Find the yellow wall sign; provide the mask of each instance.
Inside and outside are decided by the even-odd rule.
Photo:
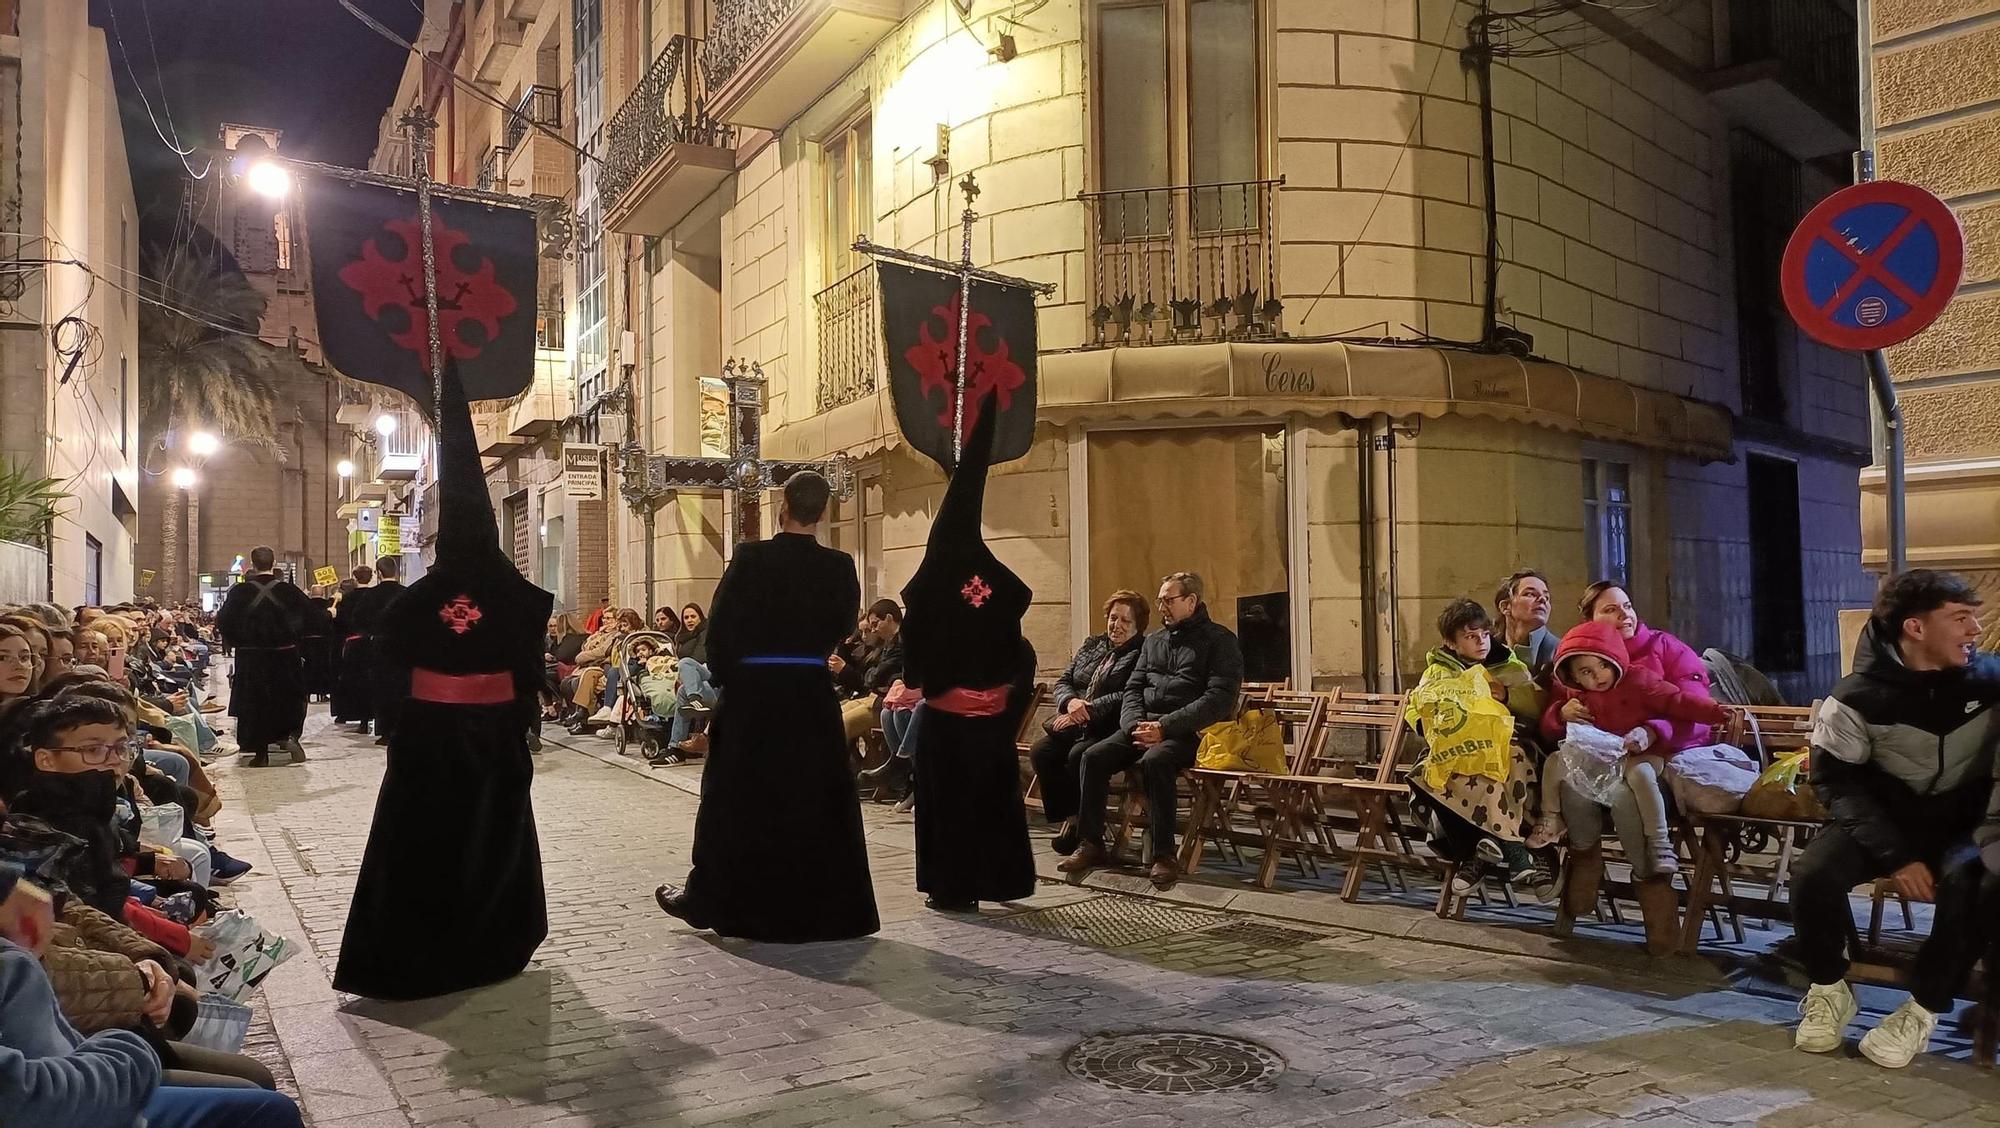
[[[382,521],[378,532],[377,551],[379,556],[401,556],[402,550],[401,523],[391,517]]]
[[[313,578],[315,584],[321,586],[332,586],[339,583],[339,575],[336,569],[332,567],[322,567],[315,570]]]
[[[155,571],[151,569],[144,569],[140,571],[139,582],[139,586],[143,588],[151,586],[156,577]]]

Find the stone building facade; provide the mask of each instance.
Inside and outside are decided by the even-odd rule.
[[[1042,425],[1032,454],[995,475],[986,514],[990,539],[1037,591],[1029,632],[1051,666],[1092,629],[1104,596],[1185,567],[1209,576],[1215,613],[1244,632],[1263,674],[1319,684],[1395,685],[1418,667],[1438,607],[1457,594],[1485,599],[1513,567],[1543,567],[1564,602],[1594,576],[1624,578],[1644,613],[1695,640],[1757,659],[1803,696],[1837,673],[1837,609],[1867,600],[1855,511],[1868,429],[1861,368],[1802,340],[1776,310],[1775,255],[1790,222],[1832,187],[1854,135],[1852,92],[1826,76],[1851,28],[1837,4],[1695,4],[1649,20],[1591,7],[1544,26],[1474,31],[1471,6],[1443,0],[1196,0],[1133,4],[1064,0],[1033,6],[854,0],[732,0],[695,11],[657,4],[643,25],[652,58],[675,82],[636,91],[612,120],[609,151],[639,155],[597,202],[610,229],[660,243],[639,261],[641,372],[656,448],[691,454],[702,408],[698,382],[731,356],[758,360],[768,376],[767,453],[856,458],[861,485],[827,535],[855,554],[868,596],[894,595],[915,566],[942,481],[901,445],[885,393],[877,300],[853,238],[955,258],[960,176],[978,177],[973,261],[1057,286],[1040,305]],[[620,145],[620,119],[676,121],[669,137]],[[689,507],[659,531],[698,544],[712,510]],[[1464,49],[1494,42],[1489,130],[1479,74]],[[1777,18],[1815,20],[1810,49],[1772,32]],[[1488,286],[1488,145],[1498,274]],[[719,340],[690,314],[719,309]],[[621,591],[638,592],[621,552]]]
[[[0,457],[30,476],[54,478],[67,494],[42,560],[9,546],[10,593],[16,598],[50,599],[66,604],[130,599],[135,591],[142,450],[137,424],[139,365],[137,323],[138,218],[104,33],[89,25],[84,7],[57,0],[13,0],[0,5],[0,134],[9,139],[0,159],[0,256],[8,266],[0,281]]]
[[[1943,198],[1959,216],[1967,244],[1963,282],[1954,302],[1929,330],[1888,352],[1906,423],[1910,563],[1963,570],[1972,576],[1990,601],[2000,597],[2000,553],[1991,518],[1994,498],[2000,498],[2000,294],[2000,86],[1994,78],[2000,55],[2000,6],[1976,0],[1872,0],[1864,6],[1863,48],[1871,64],[1864,124],[1880,177],[1917,183]],[[1880,569],[1887,557],[1882,475],[1876,469],[1868,474],[1864,524],[1867,562]]]

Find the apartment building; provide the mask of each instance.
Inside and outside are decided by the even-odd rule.
[[[1863,7],[1862,47],[1871,64],[1864,118],[1867,145],[1877,152],[1879,176],[1919,184],[1947,200],[1958,214],[1967,240],[1964,281],[1954,302],[1930,329],[1888,353],[1903,407],[1908,465],[1908,531],[1911,563],[1964,570],[1990,599],[2000,598],[2000,553],[1989,516],[2000,493],[2000,297],[2000,93],[1990,79],[2000,50],[2000,22],[1991,4],[1957,1],[1873,0]],[[1882,568],[1886,552],[1882,475],[1878,468],[1866,475],[1865,558],[1871,568]]]
[[[901,445],[886,393],[877,295],[855,237],[950,258],[960,251],[958,179],[977,177],[974,263],[1056,284],[1040,307],[1041,426],[1031,455],[995,474],[987,507],[988,537],[1037,592],[1029,634],[1050,665],[1093,628],[1104,596],[1185,567],[1208,577],[1214,614],[1243,634],[1256,674],[1319,684],[1393,684],[1417,668],[1438,606],[1457,594],[1483,598],[1515,566],[1542,567],[1565,599],[1595,576],[1622,579],[1654,622],[1757,661],[1799,694],[1827,684],[1838,669],[1837,609],[1867,601],[1856,509],[1869,420],[1859,364],[1805,341],[1781,314],[1776,257],[1795,218],[1839,183],[1855,141],[1853,14],[1833,0],[1670,3],[1639,13],[1592,6],[1534,22],[1485,20],[1470,0],[718,0],[687,6],[572,0],[577,24],[605,36],[589,50],[627,67],[635,32],[649,57],[603,129],[611,166],[578,194],[586,241],[598,227],[645,241],[610,323],[637,340],[635,415],[652,450],[697,454],[713,402],[702,384],[729,356],[758,361],[767,376],[766,455],[855,458],[861,484],[836,512],[828,539],[855,553],[867,596],[894,595],[916,564],[942,480]],[[651,549],[655,574],[700,579],[719,562],[717,503],[675,499],[645,538],[626,522],[618,589],[640,602],[634,555]]]
[[[67,497],[42,547],[0,543],[0,600],[51,600],[67,604],[130,599],[135,590],[141,444],[137,433],[138,303],[134,293],[138,221],[104,33],[88,24],[84,7],[55,0],[7,0],[0,5],[0,132],[10,140],[0,158],[0,344],[0,458],[31,477],[55,478]]]

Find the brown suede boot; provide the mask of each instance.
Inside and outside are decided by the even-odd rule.
[[[1555,925],[1556,935],[1567,936],[1572,933],[1576,918],[1594,911],[1598,901],[1604,873],[1604,862],[1601,849],[1584,849],[1572,847],[1567,858],[1563,891]]]
[[[1678,898],[1671,877],[1657,876],[1645,879],[1635,879],[1633,883],[1634,895],[1639,905],[1644,925],[1646,952],[1655,957],[1672,956],[1678,948],[1681,923],[1678,908]]]

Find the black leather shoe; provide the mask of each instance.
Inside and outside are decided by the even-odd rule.
[[[708,926],[705,919],[688,902],[686,891],[682,888],[671,883],[664,883],[656,888],[655,895],[656,902],[663,911],[697,929],[706,929]]]
[[[978,905],[976,901],[946,901],[933,897],[926,896],[925,907],[933,911],[960,914],[975,914],[978,910]]]
[[[892,755],[884,763],[873,769],[861,772],[857,777],[860,784],[865,787],[886,787],[892,790],[900,791],[908,786],[910,775],[910,761],[906,758]]]
[[[257,750],[246,760],[241,761],[243,767],[266,767],[270,766],[269,754],[268,750]]]
[[[374,742],[377,746],[385,746],[389,744],[390,738],[388,734],[378,734]]]
[[[1060,832],[1052,839],[1050,844],[1053,851],[1059,855],[1066,857],[1074,852],[1081,840],[1080,832],[1076,825],[1072,822],[1067,829]]]

